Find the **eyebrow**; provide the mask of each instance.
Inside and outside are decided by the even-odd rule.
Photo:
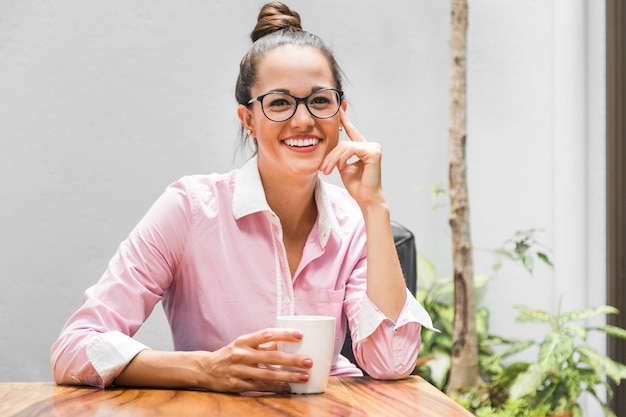
[[[292,94],[289,89],[286,89],[279,88],[275,89],[272,89],[262,94],[275,93],[283,93]],[[317,91],[324,89],[334,88],[336,87],[320,86],[315,86],[317,87],[312,87],[309,94],[311,94]]]

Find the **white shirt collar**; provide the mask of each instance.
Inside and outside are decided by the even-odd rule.
[[[258,163],[257,156],[254,156],[241,167],[235,181],[233,196],[232,209],[234,217],[238,220],[243,217],[253,213],[266,211],[271,213],[271,209],[267,203],[260,175],[258,169]],[[332,210],[328,195],[323,182],[318,176],[315,191],[315,199],[318,211],[318,227],[320,244],[325,247],[333,229],[338,237],[340,237],[338,221]]]

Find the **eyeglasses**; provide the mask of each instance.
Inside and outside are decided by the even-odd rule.
[[[305,97],[297,97],[285,92],[272,91],[259,96],[248,101],[248,105],[256,101],[261,103],[262,110],[267,119],[276,122],[282,122],[291,118],[296,113],[299,102],[303,102],[311,115],[320,119],[327,119],[333,117],[338,113],[343,97],[343,91],[331,88],[324,88],[316,91]]]

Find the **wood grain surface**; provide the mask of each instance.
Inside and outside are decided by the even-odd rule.
[[[404,380],[396,381],[379,381],[368,378],[331,377],[326,392],[322,394],[304,395],[287,394],[257,395],[253,393],[243,395],[183,390],[110,388],[105,390],[87,387],[60,386],[47,382],[0,382],[0,417],[57,416],[61,417],[86,416],[108,417],[213,416],[313,416],[317,417],[330,416],[440,417],[471,416],[468,412],[427,382],[415,375]]]

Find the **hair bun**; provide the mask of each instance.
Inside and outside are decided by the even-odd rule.
[[[301,21],[298,13],[283,3],[279,2],[270,2],[263,6],[259,13],[256,26],[250,35],[252,42],[272,33],[282,30],[295,31],[302,31]]]

